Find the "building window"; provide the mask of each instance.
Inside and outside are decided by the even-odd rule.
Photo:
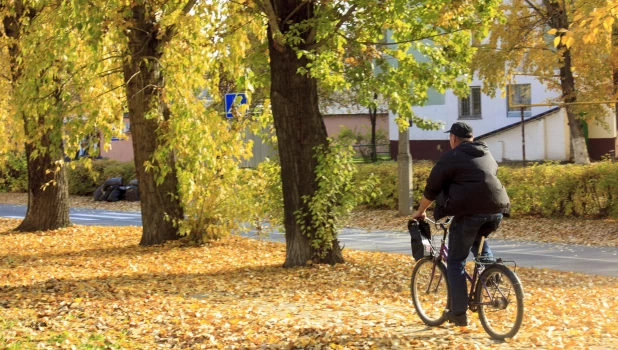
[[[507,109],[508,107],[507,117],[521,117],[521,107],[509,107],[509,96],[510,98],[510,105],[527,105],[531,104],[531,84],[515,84],[507,86]],[[524,117],[527,118],[531,116],[531,107],[524,107]]]
[[[466,97],[460,98],[459,109],[459,119],[481,119],[481,88],[477,86],[471,86],[470,89],[470,94]]]

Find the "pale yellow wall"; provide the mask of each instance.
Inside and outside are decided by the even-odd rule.
[[[613,138],[617,136],[617,131],[616,120],[615,115],[613,111],[607,111],[609,112],[604,119],[605,123],[609,126],[609,130],[606,130],[600,123],[594,122],[588,122],[588,138]]]

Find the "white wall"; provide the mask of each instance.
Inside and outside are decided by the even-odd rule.
[[[561,109],[543,118],[525,123],[525,134],[526,160],[532,161],[537,160],[567,160],[569,153],[569,146],[570,140],[568,134],[566,113]],[[509,160],[522,160],[522,135],[521,126],[516,127],[488,137],[481,140],[486,143],[495,159],[499,162]]]
[[[410,129],[410,140],[445,140],[449,138],[443,131],[448,129],[452,123],[459,121],[459,105],[458,98],[450,90],[445,93],[445,103],[442,105],[434,105],[419,107],[413,107],[414,114],[436,121],[441,121],[445,123],[445,130],[437,131],[425,131],[413,126]],[[481,98],[482,119],[470,120],[463,120],[473,127],[475,136],[481,135],[514,123],[519,121],[520,117],[507,117],[507,102],[506,98],[501,98],[501,91],[497,91],[495,97],[493,98],[483,94]],[[531,84],[531,103],[535,104],[545,103],[551,98],[560,96],[556,91],[547,91],[545,86],[532,77],[528,76],[517,76],[513,83],[522,84]],[[398,140],[398,132],[396,124],[394,122],[394,114],[389,111],[389,120],[390,140]],[[552,106],[532,107],[531,116],[534,116],[553,108]],[[476,76],[470,86],[482,86],[482,83]]]

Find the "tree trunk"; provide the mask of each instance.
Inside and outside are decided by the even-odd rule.
[[[58,121],[53,129],[47,129],[40,140],[40,145],[36,146],[31,142],[27,142],[25,146],[27,161],[28,195],[28,206],[26,216],[16,230],[25,232],[44,231],[67,227],[71,225],[69,217],[69,202],[68,179],[65,166],[56,163],[63,160],[62,133],[62,121]],[[25,133],[31,141],[36,136],[33,129],[27,127],[29,122],[25,121]],[[32,158],[32,154],[36,149],[40,152],[44,149],[48,150],[44,153],[39,153],[36,158]],[[45,122],[45,117],[39,117],[39,126],[43,126]]]
[[[562,44],[559,44],[557,48],[561,54],[560,78],[563,102],[567,103],[566,108],[568,122],[573,149],[574,160],[576,164],[590,164],[588,151],[581,122],[574,114],[568,103],[573,103],[577,101],[575,89],[575,80],[572,71],[572,67],[571,50]],[[550,27],[558,30],[569,27],[569,22],[566,10],[563,6],[563,2],[544,0],[543,2],[548,12],[549,23]]]
[[[149,14],[143,5],[132,7],[133,15],[133,30],[126,32],[129,40],[128,55],[132,58],[123,60],[123,69],[128,105],[136,168],[141,205],[143,232],[140,245],[153,245],[180,238],[177,226],[171,220],[182,220],[184,216],[178,194],[178,181],[176,175],[176,165],[173,152],[170,150],[163,164],[155,162],[152,157],[155,151],[162,146],[159,136],[160,127],[166,124],[169,112],[161,96],[165,83],[160,61],[163,51],[164,43],[158,34],[159,26],[153,14]],[[156,184],[157,172],[152,170],[146,171],[144,164],[148,161],[153,162],[153,165],[170,169],[160,185]],[[148,114],[153,112],[158,116],[147,118]],[[164,115],[164,121],[160,121],[158,115]]]
[[[49,126],[50,120],[38,115],[37,121],[23,116],[25,134],[28,140],[25,144],[27,161],[28,197],[28,206],[26,216],[16,230],[24,232],[45,231],[70,226],[68,192],[68,180],[65,167],[56,163],[63,160],[62,131],[63,122],[59,117],[52,129]],[[36,15],[35,11],[25,7],[22,1],[15,1],[12,15],[3,18],[4,29],[7,36],[13,40],[8,48],[11,76],[11,84],[13,89],[17,89],[22,75],[20,42],[22,34],[22,24],[33,19]],[[38,156],[33,158],[32,154],[36,149]]]
[[[371,148],[372,146],[371,153],[371,161],[373,162],[377,162],[377,157],[376,134],[377,112],[377,105],[372,108],[370,106],[369,110],[371,127]],[[374,94],[374,100],[377,104],[377,94]]]
[[[286,259],[283,267],[303,266],[310,260],[319,263],[335,264],[344,262],[339,242],[335,239],[332,249],[322,258],[316,257],[316,250],[311,247],[311,231],[307,237],[302,232],[294,214],[299,210],[306,212],[303,196],[312,197],[318,188],[315,176],[317,161],[314,157],[315,147],[327,145],[327,132],[318,105],[317,83],[315,79],[297,73],[298,69],[305,66],[310,62],[304,57],[299,59],[289,46],[280,47],[275,44],[269,27],[269,47],[271,74],[271,101],[275,127],[278,140],[278,147],[281,164],[281,172],[284,200],[284,222],[286,242]],[[303,1],[277,1],[278,17],[285,18]],[[296,12],[293,19],[296,24],[312,16],[310,9]],[[313,6],[308,3],[307,7]]]
[[[576,164],[588,164],[590,163],[588,151],[581,121],[574,114],[571,106],[567,105],[566,110],[570,134],[572,141],[574,160]],[[564,63],[560,70],[560,78],[563,95],[563,101],[566,103],[572,103],[577,101],[575,93],[575,84],[573,75],[571,69],[571,55],[570,50],[565,50],[563,54]]]
[[[618,22],[615,21],[612,27],[612,50],[610,58],[611,60],[612,74],[612,78],[614,85],[614,99],[618,101]],[[616,121],[616,128],[618,128],[618,103],[617,101],[614,110]]]

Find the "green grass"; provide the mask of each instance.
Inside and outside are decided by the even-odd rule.
[[[388,155],[378,155],[378,162],[388,161],[392,161],[390,154]],[[354,156],[352,160],[356,163],[368,163],[363,156]]]
[[[41,342],[45,342],[48,346],[53,347],[59,346],[69,339],[69,333],[65,332],[54,334],[45,340],[39,339],[33,339],[28,337],[26,341],[23,340],[9,343],[9,342],[4,336],[0,335],[0,349],[13,350],[34,349],[38,348]],[[76,344],[76,349],[91,350],[116,349],[122,348],[129,343],[126,339],[127,331],[125,330],[119,333],[120,339],[115,343],[108,340],[105,334],[98,333],[89,335],[86,339],[82,340],[82,344]],[[11,320],[0,319],[0,330],[10,330],[17,324]]]

